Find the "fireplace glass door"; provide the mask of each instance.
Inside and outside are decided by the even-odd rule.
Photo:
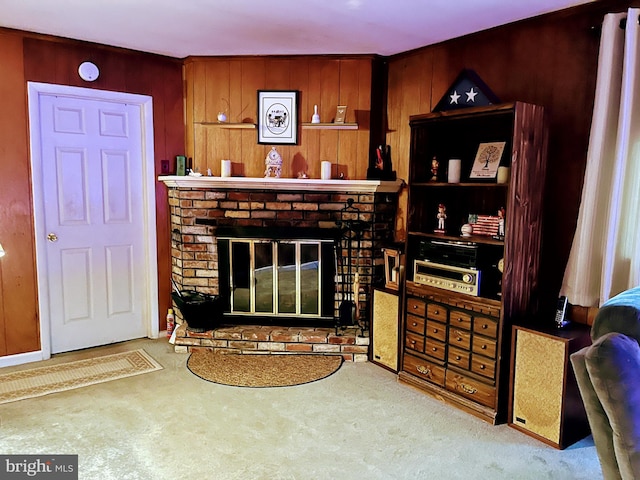
[[[320,316],[321,312],[322,284],[321,280],[322,240],[289,240],[229,239],[229,257],[230,305],[232,314],[261,314],[295,316]]]

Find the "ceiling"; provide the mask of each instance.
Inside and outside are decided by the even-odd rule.
[[[87,41],[180,58],[189,56],[248,55],[367,54],[391,55],[527,18],[581,4],[595,0],[293,0],[80,0],[0,0],[0,26]]]

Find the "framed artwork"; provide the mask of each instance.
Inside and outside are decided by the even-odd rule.
[[[334,123],[345,123],[346,114],[347,106],[345,105],[340,105],[336,107],[338,108],[337,109],[335,118]]]
[[[258,144],[278,144],[293,145],[297,144],[298,122],[298,91],[274,91],[258,90],[258,111],[257,116]]]
[[[505,146],[507,142],[492,142],[488,143],[481,143],[478,148],[473,166],[472,167],[469,178],[472,179],[492,179],[496,178],[497,173]]]

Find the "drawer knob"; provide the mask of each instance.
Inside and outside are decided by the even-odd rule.
[[[436,352],[438,350],[437,347],[432,347],[432,351]]]
[[[433,328],[433,332],[436,333],[438,332],[438,329],[437,328]]]
[[[431,369],[427,367],[420,365],[419,364],[416,368],[417,371],[422,374],[426,376],[432,375],[431,374]]]
[[[417,326],[417,322],[413,322],[412,325],[412,326],[416,327],[414,326]]]
[[[440,311],[439,313],[439,310],[436,310],[434,311],[435,315],[439,315]]]
[[[454,357],[457,359],[455,360],[459,360],[457,361],[461,360],[461,357],[459,356]]]
[[[418,309],[418,305],[415,305],[414,303],[413,308],[414,309]]]
[[[483,370],[485,369],[485,365],[480,365],[480,369]]]
[[[482,329],[487,329],[488,327],[488,325],[487,324],[483,324],[482,327]]]
[[[457,320],[459,322],[463,322],[463,319],[460,317],[458,317]]]
[[[462,341],[462,338],[461,337],[457,337],[456,340],[458,341]]]
[[[411,342],[410,342],[413,346],[414,344],[415,346],[416,342],[415,340],[411,340]]]
[[[485,350],[487,347],[487,346],[483,344],[481,347],[481,349]]]

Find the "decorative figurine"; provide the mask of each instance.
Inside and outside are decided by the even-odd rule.
[[[446,212],[446,207],[444,204],[440,203],[438,206],[438,212],[436,217],[438,221],[438,227],[435,231],[435,233],[445,233],[445,221],[447,217]]]
[[[396,173],[392,168],[392,163],[390,149],[390,145],[379,145],[376,149],[376,158],[370,164],[367,170],[367,180],[374,180],[392,181],[396,180]]]
[[[281,169],[283,161],[279,153],[277,152],[276,147],[272,147],[267,156],[265,162],[266,168],[264,174],[265,178],[272,177],[272,173],[275,178],[280,178],[281,174]]]
[[[316,105],[314,105],[314,113],[312,116],[312,118],[311,123],[317,124],[322,122],[320,120],[320,116],[318,113],[318,106]]]
[[[431,181],[437,181],[438,179],[439,162],[435,156],[434,156],[431,162],[431,170],[432,176]]]
[[[504,207],[501,207],[498,211],[498,233],[497,237],[501,239],[504,239],[505,233],[505,211]]]

